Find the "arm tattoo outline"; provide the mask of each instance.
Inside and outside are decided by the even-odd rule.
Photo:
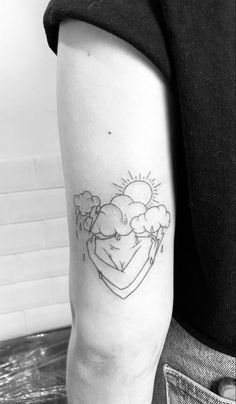
[[[131,295],[141,284],[155,262],[158,251],[163,251],[163,240],[167,229],[170,225],[170,213],[164,204],[157,202],[158,188],[161,184],[157,184],[156,179],[150,177],[151,171],[146,176],[134,175],[129,171],[128,179],[122,178],[121,184],[112,184],[118,189],[115,195],[107,204],[102,204],[101,199],[89,191],[74,195],[73,201],[75,206],[76,226],[76,237],[79,238],[79,232],[86,232],[89,236],[86,244],[88,257],[96,268],[100,279],[114,294],[123,299]]]

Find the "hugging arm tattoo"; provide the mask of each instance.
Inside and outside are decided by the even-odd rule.
[[[123,299],[127,298],[131,294],[138,288],[155,262],[158,251],[163,252],[163,240],[167,229],[170,225],[170,214],[164,204],[160,204],[156,198],[159,194],[158,188],[161,184],[157,184],[155,179],[150,177],[150,171],[147,176],[133,176],[130,171],[127,179],[122,178],[121,184],[113,184],[117,191],[112,199],[107,203],[103,204],[100,198],[89,191],[74,195],[74,200],[76,223],[76,238],[79,239],[79,232],[85,232],[88,236],[86,244],[86,250],[83,254],[84,261],[87,254],[98,274],[100,280],[116,295]]]

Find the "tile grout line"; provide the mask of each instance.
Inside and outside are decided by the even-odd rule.
[[[42,186],[34,188],[16,189],[15,190],[3,191],[0,190],[0,196],[3,195],[5,195],[17,193],[25,193],[39,191],[44,191],[56,189],[64,189],[65,187],[64,183],[63,185],[56,185],[46,186],[44,187]]]
[[[24,317],[25,316],[25,312],[29,310],[33,310],[43,308],[54,306],[64,305],[68,305],[70,304],[69,301],[67,301],[65,302],[54,303],[48,304],[48,303],[43,305],[27,307],[26,308],[22,308],[18,310],[4,312],[0,312],[0,317],[6,315],[8,315],[18,313],[24,313]]]
[[[19,225],[33,223],[41,223],[49,221],[51,221],[59,219],[67,219],[67,215],[62,215],[64,216],[58,216],[46,218],[34,219],[28,221],[16,222],[12,222],[5,224],[0,224],[0,230],[3,227],[9,226],[14,225],[12,226]]]
[[[42,248],[31,250],[24,250],[24,251],[8,253],[0,255],[0,259],[2,257],[6,257],[14,255],[25,254],[35,252],[49,250],[59,248],[64,248],[69,246],[69,243],[65,244],[55,246],[47,247],[46,247],[42,249]]]
[[[21,279],[16,280],[14,281],[10,281],[6,283],[0,284],[0,289],[3,287],[17,284],[31,282],[42,280],[50,280],[56,278],[64,277],[69,276],[69,271],[66,272],[62,272],[59,274],[54,275],[56,274],[51,275],[49,274],[45,277],[46,276],[42,277],[28,278],[23,280]]]

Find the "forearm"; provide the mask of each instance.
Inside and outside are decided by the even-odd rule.
[[[134,379],[130,374],[128,376],[123,370],[120,374],[113,377],[109,377],[92,375],[93,371],[86,368],[86,378],[84,375],[84,370],[76,373],[76,371],[78,364],[75,364],[75,367],[71,366],[68,370],[69,374],[67,380],[75,379],[75,382],[70,385],[68,381],[68,399],[70,404],[86,404],[90,403],[117,404],[128,404],[132,403],[139,404],[151,404],[153,391],[153,380],[154,376],[153,374]]]
[[[128,404],[132,403],[139,404],[151,404],[153,392],[153,375],[148,377],[144,377],[134,380],[129,374],[128,378],[126,374],[120,374],[120,377],[117,377],[116,380],[110,378],[104,377],[89,376],[89,379],[84,380],[83,376],[78,374],[75,383],[68,385],[68,399],[70,404],[86,404],[90,403],[117,404]],[[71,367],[71,377],[75,378],[76,374],[75,370]],[[69,376],[67,380],[71,380]],[[91,372],[87,373],[91,375]]]

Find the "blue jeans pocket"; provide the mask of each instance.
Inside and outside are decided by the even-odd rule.
[[[166,390],[167,404],[231,404],[234,403],[230,400],[222,398],[217,395],[194,381],[180,372],[166,364],[163,368],[166,386]]]

